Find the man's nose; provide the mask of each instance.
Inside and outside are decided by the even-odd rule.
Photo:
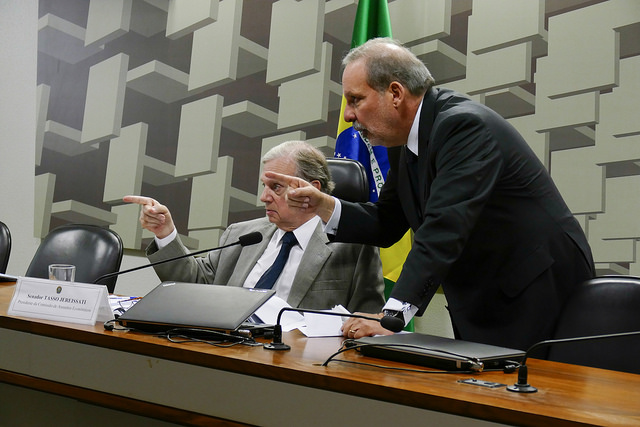
[[[270,200],[269,190],[268,187],[264,187],[260,197],[261,202],[266,202]]]
[[[343,115],[343,119],[347,122],[353,122],[357,119],[356,118],[353,108],[352,108],[347,104],[345,107]]]

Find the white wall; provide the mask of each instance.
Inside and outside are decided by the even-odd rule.
[[[34,206],[34,194],[35,112],[37,41],[37,1],[0,0],[0,184],[0,219],[9,226],[12,236],[12,250],[7,273],[12,274],[23,274],[40,240],[33,238]]]

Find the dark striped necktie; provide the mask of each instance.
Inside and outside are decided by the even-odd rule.
[[[291,248],[298,242],[293,232],[288,231],[283,235],[282,240],[281,248],[274,262],[264,273],[258,281],[255,288],[268,289],[272,288],[280,275],[287,261]]]

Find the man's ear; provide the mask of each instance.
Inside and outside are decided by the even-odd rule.
[[[320,181],[318,180],[313,180],[312,182],[311,180],[311,185],[315,187],[317,189],[321,191],[322,191],[322,187]]]
[[[397,108],[399,104],[403,101],[406,94],[406,89],[403,85],[396,81],[392,81],[388,89],[393,99],[393,105]]]

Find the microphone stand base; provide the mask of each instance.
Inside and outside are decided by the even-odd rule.
[[[290,346],[281,342],[270,342],[272,343],[267,343],[263,344],[264,349],[271,350],[290,350],[291,348]]]
[[[514,392],[523,393],[533,393],[538,391],[536,387],[531,386],[528,384],[519,384],[517,383],[515,384],[507,387],[507,390]]]

